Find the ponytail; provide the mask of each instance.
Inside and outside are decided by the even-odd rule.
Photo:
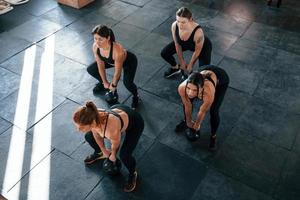
[[[109,28],[109,32],[110,40],[111,42],[115,42],[115,37],[113,32],[111,28]]]
[[[102,117],[98,114],[98,110],[96,106],[92,101],[88,101],[85,105],[80,107],[74,112],[73,117],[73,121],[78,124],[85,125],[90,125],[95,121],[97,125],[101,124],[101,119]]]

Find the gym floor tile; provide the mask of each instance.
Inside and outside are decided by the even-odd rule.
[[[129,15],[135,12],[140,7],[135,6],[131,4],[126,3],[122,1],[113,1],[106,4],[98,9],[97,10],[98,13],[113,19],[117,21],[121,21],[122,20]]]
[[[171,42],[171,40],[166,37],[160,35],[155,33],[149,33],[144,39],[144,40],[138,42],[132,49],[139,54],[145,55],[154,56],[160,57],[160,53],[164,46],[165,46]]]
[[[43,140],[46,138],[39,138],[42,139],[38,141],[29,135],[25,132],[14,126],[6,131],[0,135],[0,160],[1,158],[0,167],[0,187],[2,190],[2,192],[6,192],[19,182],[19,180],[40,162],[44,158],[52,151],[51,145],[48,148],[44,145],[42,149],[40,144],[48,144]],[[10,196],[4,195],[8,197]]]
[[[205,176],[199,185],[193,196],[190,200],[199,200],[197,199],[209,200],[213,199],[218,200],[255,200],[272,200],[272,198],[258,191],[251,188],[246,185],[239,182],[213,169],[209,169]]]
[[[144,120],[145,123],[144,134],[152,139],[155,139],[169,122],[173,120],[174,116],[178,114],[177,112],[179,105],[169,102],[168,101],[157,96],[147,92],[143,90],[139,90],[139,95],[141,99],[141,101],[137,110],[142,116]],[[125,102],[126,106],[131,104],[131,98]]]
[[[68,6],[63,5],[59,5],[59,6],[47,12],[41,16],[43,18],[61,25],[64,26],[66,26],[81,18],[84,15],[88,13],[88,11],[84,9],[78,9],[72,8]]]
[[[274,58],[275,58],[278,50],[274,48],[264,45],[260,44],[259,42],[255,42],[247,39],[241,38],[226,52],[226,57],[235,58],[233,59],[241,61],[252,66],[252,69],[256,69],[265,72],[270,70],[275,67],[272,66]]]
[[[212,49],[216,52],[222,55],[225,55],[226,51],[237,41],[238,37],[231,34],[220,31],[217,31],[209,29],[204,29],[204,31],[210,40],[211,41],[213,41],[212,45]]]
[[[36,84],[33,83],[30,91],[30,87],[25,89],[26,84],[20,92],[20,88],[5,98],[0,101],[0,108],[1,106],[0,115],[1,117],[17,126],[23,130],[26,130],[45,116],[50,112],[56,107],[63,102],[65,98],[53,93],[48,95],[49,90],[50,91],[48,87],[42,88],[42,86],[39,89]],[[41,85],[46,86],[46,84],[41,84]],[[22,116],[22,118],[19,117]]]
[[[208,21],[206,28],[207,27],[217,31],[219,30],[228,33],[238,36],[240,36],[243,34],[250,24],[250,21],[245,20],[241,18],[232,17],[232,16],[224,14],[220,14],[220,13],[215,17]],[[223,24],[226,24],[226,26],[223,26]]]
[[[265,102],[261,99],[256,98],[252,98],[249,102],[235,127],[240,129],[244,132],[255,137],[267,142],[283,148],[291,150],[294,143],[296,137],[300,128],[299,122],[300,116],[288,112],[283,108],[273,104]]]
[[[37,124],[28,130],[28,133],[32,135],[37,135],[37,137],[44,134],[45,130],[49,130],[49,140],[51,140],[51,146],[60,151],[65,153],[66,155],[70,155],[84,140],[83,133],[79,132],[73,122],[72,117],[75,111],[80,105],[68,100],[60,105],[52,112],[44,118]],[[67,145],[65,144],[67,140]]]
[[[3,31],[8,31],[26,22],[35,18],[37,17],[33,16],[26,11],[26,10],[21,7],[14,7],[13,11],[6,13],[5,15],[1,15],[0,19],[1,29],[3,28]]]
[[[299,154],[297,154],[290,152],[288,159],[282,173],[282,178],[280,182],[279,187],[277,188],[275,196],[278,198],[285,200],[295,200],[299,199],[300,195],[299,189],[300,185],[299,183],[300,173],[300,161]]]
[[[18,38],[13,36],[7,32],[4,32],[0,34],[0,46],[3,47],[7,47],[5,48],[0,48],[0,63],[1,63],[12,56],[20,52],[30,46],[30,42],[27,41],[23,39]]]
[[[109,27],[111,27],[119,22],[105,16],[101,14],[96,11],[94,11],[84,16],[80,19],[74,22],[67,27],[77,32],[78,33],[84,32],[88,32],[91,33],[93,28],[97,25],[100,24],[104,24]],[[92,34],[91,37],[92,39]]]
[[[168,69],[169,65],[166,65],[160,69],[148,82],[143,88],[144,89],[149,92],[154,94],[171,102],[177,103],[178,104],[182,102],[178,93],[178,88],[179,84],[183,81],[181,78],[181,74],[179,74],[175,75],[168,79],[164,78],[164,72]]]
[[[254,94],[254,96],[260,97],[260,98],[273,103],[279,106],[283,106],[288,111],[292,113],[300,113],[300,101],[299,103],[300,95],[300,81],[299,83],[300,75],[298,74],[294,74],[287,72],[283,72],[278,70],[274,70],[267,73],[263,78],[257,89]],[[278,79],[278,74],[280,74],[280,79]]]
[[[30,1],[23,5],[20,5],[31,14],[35,16],[39,16],[42,15],[47,12],[59,6],[59,5],[56,1],[50,0],[30,0]]]
[[[144,87],[145,84],[147,84],[149,80],[153,77],[155,77],[155,74],[162,68],[164,64],[161,57],[147,56],[136,54],[136,55],[138,59],[138,65],[135,78],[134,81],[136,83],[138,87]]]
[[[251,65],[248,65],[240,61],[233,59],[225,57],[221,62],[220,65],[227,73],[230,78],[230,81],[229,86],[240,91],[246,92],[248,94],[252,95],[256,89],[258,85],[264,74],[260,71],[251,69]]]
[[[37,42],[43,39],[61,29],[63,27],[60,25],[45,19],[39,18],[35,18],[20,25],[10,30],[9,33],[14,36],[20,38],[24,39],[33,43]]]
[[[0,134],[1,134],[5,131],[13,125],[9,122],[1,118],[0,119]]]
[[[28,198],[29,199],[35,199],[45,195],[45,190],[49,194],[48,196],[49,200],[60,199],[84,199],[88,195],[91,188],[95,187],[102,177],[101,173],[96,173],[88,168],[84,164],[80,164],[59,151],[55,150],[49,155],[32,170],[27,174],[23,178],[6,196],[9,198],[18,192],[16,188],[20,188],[20,193],[19,198],[22,199]],[[45,179],[49,175],[49,180]]]
[[[164,10],[162,9],[154,9],[150,7],[142,7],[144,8],[140,8],[130,15],[123,20],[123,22],[137,26],[144,29],[148,31],[152,31],[154,29],[163,22],[171,16],[162,11]]]
[[[20,76],[5,69],[0,66],[0,75],[1,79],[0,92],[0,100],[4,98],[13,92],[18,89],[20,81]]]
[[[279,47],[279,43],[281,39],[283,36],[283,30],[279,28],[266,25],[259,23],[253,22],[246,32],[245,33],[242,38],[245,38],[254,41],[259,42],[264,45],[266,45],[277,48]]]
[[[190,158],[183,155],[183,154],[157,142],[152,147],[147,153],[144,157],[137,165],[137,169],[140,176],[140,181],[138,186],[138,190],[132,194],[132,199],[172,199],[176,200],[183,199],[190,199],[193,193],[197,186],[203,178],[206,172],[206,167],[202,164]],[[188,179],[188,183],[186,182]]]
[[[214,167],[221,171],[225,174],[245,184],[269,195],[272,195],[279,180],[282,168],[283,167],[288,155],[288,151],[278,146],[276,146],[252,136],[238,128],[234,128],[231,133],[226,139],[221,149],[213,159],[211,163],[213,167]]]
[[[146,31],[142,29],[132,25],[121,22],[116,25],[112,27],[112,29],[115,35],[116,39],[116,41],[120,43],[123,47],[130,50],[135,45],[140,41],[142,41],[149,33]],[[126,32],[126,34],[122,34],[125,32]]]

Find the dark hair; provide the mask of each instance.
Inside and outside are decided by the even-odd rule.
[[[204,83],[204,79],[203,75],[199,72],[193,72],[188,76],[185,89],[186,90],[188,83],[190,83],[197,86],[197,97],[199,92],[199,87],[203,87]]]
[[[95,121],[97,125],[104,124],[104,121],[105,123],[107,113],[105,112],[103,112],[99,113],[97,108],[95,104],[91,101],[87,101],[85,105],[80,107],[74,112],[73,117],[73,121],[78,124],[83,125],[89,125],[93,123],[93,121]]]
[[[190,10],[189,9],[185,7],[182,7],[178,9],[176,13],[177,16],[179,17],[183,17],[189,19],[193,18],[192,17],[192,14]]]
[[[92,31],[93,36],[94,34],[98,34],[99,36],[107,38],[110,37],[110,41],[113,42],[115,42],[115,37],[113,32],[112,29],[111,29],[104,25],[98,25],[94,27]]]

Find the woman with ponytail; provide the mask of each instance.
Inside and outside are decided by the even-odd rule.
[[[219,113],[219,109],[222,103],[227,89],[229,84],[229,78],[227,74],[223,69],[216,66],[209,65],[205,67],[202,71],[198,72],[194,72],[190,74],[188,78],[180,84],[178,88],[178,92],[181,98],[184,110],[184,120],[179,123],[176,127],[175,131],[180,132],[186,130],[188,127],[194,133],[200,131],[201,124],[207,111],[210,110],[210,116],[211,134],[209,148],[211,150],[216,150],[216,135],[217,131],[220,121]],[[202,104],[200,107],[195,120],[192,119],[192,112],[193,106],[192,104],[194,99],[198,99],[202,100]]]
[[[117,160],[117,153],[120,146],[120,159],[129,171],[128,179],[124,187],[124,192],[130,192],[134,190],[136,186],[137,176],[136,165],[136,161],[132,154],[144,129],[144,121],[139,113],[124,105],[118,104],[113,106],[108,110],[104,110],[98,109],[93,102],[89,101],[83,106],[76,110],[73,116],[73,120],[78,130],[85,133],[85,138],[86,140],[94,150],[94,153],[89,156],[84,160],[85,164],[91,164],[100,159],[107,159],[115,164]],[[111,149],[107,149],[104,144],[104,138],[108,139],[111,144]],[[121,146],[121,138],[122,134],[125,134],[125,138]]]
[[[137,58],[132,52],[128,51],[122,47],[122,45],[115,41],[115,37],[113,31],[105,25],[97,25],[92,31],[94,38],[93,50],[94,56],[96,61],[90,65],[87,69],[88,73],[99,81],[96,85],[93,90],[94,94],[98,94],[104,91],[108,91],[111,100],[106,100],[110,103],[118,101],[117,88],[118,83],[123,69],[123,82],[126,88],[132,93],[133,97],[131,106],[133,109],[137,108],[139,99],[137,89],[137,87],[134,82],[134,78],[136,73],[137,63]],[[114,67],[114,73],[112,81],[110,83],[107,79],[105,69]]]

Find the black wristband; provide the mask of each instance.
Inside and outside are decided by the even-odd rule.
[[[115,86],[112,82],[111,86],[115,88],[118,86],[116,84]]]

